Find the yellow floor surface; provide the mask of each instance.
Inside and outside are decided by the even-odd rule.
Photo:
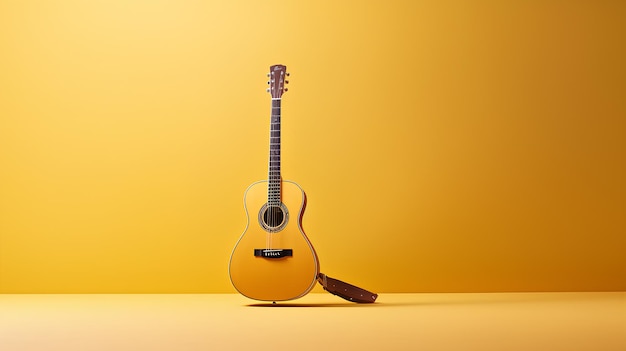
[[[500,293],[478,294],[381,294],[377,303],[368,305],[357,305],[324,293],[311,294],[293,302],[275,305],[258,303],[235,294],[169,295],[0,295],[0,351],[27,350],[268,350],[601,350],[626,350],[626,292],[613,293]]]

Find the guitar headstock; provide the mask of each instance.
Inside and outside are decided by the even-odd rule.
[[[269,86],[267,90],[271,95],[275,99],[280,99],[284,93],[289,89],[284,86],[289,82],[285,79],[290,75],[286,71],[286,65],[274,65],[270,67],[270,72],[266,75],[270,78],[268,82]]]

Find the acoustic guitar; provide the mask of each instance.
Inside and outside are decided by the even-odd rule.
[[[306,195],[300,186],[295,182],[283,180],[281,174],[281,100],[286,88],[288,74],[284,65],[272,65],[270,69],[268,90],[271,95],[271,106],[269,148],[269,166],[268,179],[255,182],[246,189],[244,196],[244,204],[247,217],[247,226],[236,244],[230,257],[229,268],[230,280],[237,291],[248,298],[265,301],[282,301],[295,299],[304,296],[314,287],[320,272],[317,254],[302,228],[302,220],[306,204]]]

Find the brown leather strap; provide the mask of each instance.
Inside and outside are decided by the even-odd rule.
[[[319,273],[317,280],[323,287],[326,291],[352,302],[361,303],[371,303],[375,302],[378,296],[377,294],[333,278],[329,277],[323,273]]]

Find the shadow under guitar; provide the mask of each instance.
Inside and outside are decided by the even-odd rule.
[[[347,303],[340,302],[335,303],[274,303],[259,303],[244,305],[247,307],[259,307],[274,308],[287,307],[291,308],[328,307],[364,307],[381,306],[384,304],[378,303],[361,304],[346,302]]]

